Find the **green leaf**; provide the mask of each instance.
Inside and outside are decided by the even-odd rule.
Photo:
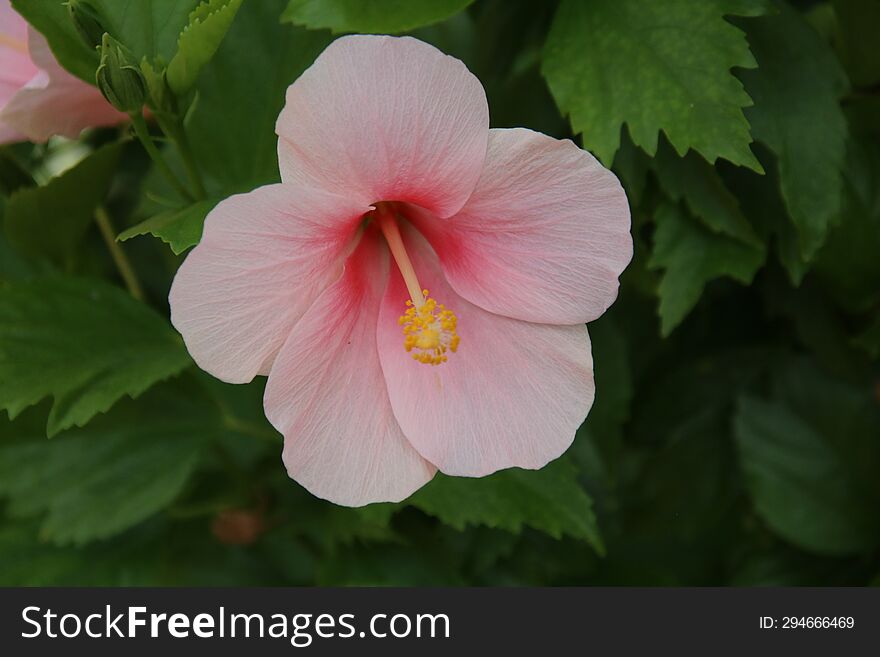
[[[21,188],[33,186],[36,184],[31,175],[19,161],[11,150],[6,148],[0,147],[0,196],[8,196]]]
[[[869,367],[862,354],[854,348],[844,319],[821,293],[820,289],[809,280],[797,290],[774,269],[770,269],[762,282],[761,295],[768,319],[785,321],[787,344],[797,343],[811,353],[826,370],[844,378],[856,380],[865,375]]]
[[[19,253],[9,245],[5,235],[0,230],[0,285],[5,281],[24,280],[42,274],[47,274],[51,272],[51,266],[43,260],[33,261]],[[0,225],[2,225],[5,205],[5,199],[0,196]]]
[[[199,0],[140,0],[123,2],[118,0],[89,0],[102,20],[105,31],[125,45],[135,56],[138,61],[144,57],[151,60],[159,56],[165,61],[169,61],[175,52],[179,35]],[[13,0],[13,6],[40,32],[45,36],[53,53],[64,68],[90,84],[95,84],[95,74],[98,64],[98,55],[84,43],[71,21],[65,4],[58,0]]]
[[[642,463],[637,479],[630,482],[625,499],[627,506],[623,541],[641,543],[649,549],[662,547],[673,554],[666,556],[673,562],[678,560],[691,561],[697,553],[707,553],[701,557],[712,559],[718,530],[731,519],[737,484],[729,467],[734,455],[729,438],[729,413],[722,409],[724,405],[717,398],[702,406],[695,402],[678,402],[689,405],[689,413],[667,428],[658,427],[653,433],[664,440],[662,447],[640,455]],[[680,550],[683,544],[691,547],[685,551]],[[715,376],[710,370],[706,376]]]
[[[542,70],[560,109],[570,117],[574,133],[583,133],[583,144],[609,166],[620,143],[621,125],[626,124],[634,143],[653,156],[661,129],[681,156],[693,148],[713,163],[718,156],[760,171],[760,166],[748,147],[751,139],[742,108],[752,104],[741,83],[731,74],[731,67],[754,67],[755,63],[742,32],[724,19],[725,15],[753,16],[763,12],[765,2],[744,0],[670,0],[663,2],[644,2],[640,0],[562,0],[546,41]]]
[[[676,201],[684,201],[691,213],[702,221],[713,232],[725,235],[755,247],[761,247],[762,243],[751,225],[742,212],[737,199],[725,186],[714,167],[698,154],[692,151],[688,152],[683,158],[679,157],[664,143],[660,148],[653,162],[658,179],[666,194]]]
[[[839,98],[846,86],[845,77],[829,47],[808,23],[793,10],[780,5],[781,12],[745,23],[751,48],[758,62],[758,69],[741,71],[739,75],[756,104],[745,111],[755,138],[768,146],[777,157],[782,195],[797,233],[797,252],[803,262],[809,262],[823,243],[830,224],[836,216],[841,204],[842,181],[841,172],[845,157],[846,123],[839,105]]]
[[[848,377],[846,381],[829,377],[827,368],[821,369],[809,359],[794,359],[783,367],[777,367],[773,390],[774,396],[783,401],[821,435],[837,455],[845,470],[847,477],[860,496],[875,509],[880,501],[880,479],[876,475],[876,465],[880,460],[880,412],[873,377]],[[875,523],[880,524],[880,517],[875,517]]]
[[[589,324],[589,333],[593,349],[595,378],[598,386],[603,390],[603,394],[597,396],[587,418],[579,430],[592,434],[601,444],[614,445],[622,436],[622,425],[628,420],[633,393],[633,386],[631,368],[626,340],[618,324],[607,313],[599,319]]]
[[[340,507],[317,501],[312,497],[301,496],[297,501],[296,511],[285,526],[285,530],[288,536],[305,536],[313,543],[321,546],[329,552],[344,546],[360,542],[385,542],[396,538],[389,525],[392,509],[392,505],[376,505],[378,512],[374,511],[372,507],[354,508]],[[290,481],[285,481],[285,487],[292,488]]]
[[[802,258],[797,230],[789,217],[789,213],[782,195],[777,160],[773,153],[763,143],[756,143],[752,146],[765,169],[763,176],[742,167],[722,166],[717,169],[723,173],[724,182],[734,193],[746,217],[764,242],[774,244],[774,250],[793,284],[798,286],[811,266]]]
[[[865,586],[865,577],[859,573],[860,568],[853,568],[851,559],[833,559],[805,553],[781,542],[776,541],[769,545],[765,539],[745,549],[745,555],[738,555],[726,585],[738,587],[825,586]]]
[[[586,419],[578,430],[573,445],[568,452],[590,485],[589,490],[600,508],[603,501],[601,496],[610,492],[612,475],[609,465],[619,455],[624,435],[623,428],[629,417],[633,394],[632,366],[626,337],[615,317],[620,313],[612,310],[588,326],[594,361],[594,377],[601,394],[597,395]]]
[[[750,245],[723,235],[714,233],[693,218],[680,204],[664,203],[657,210],[654,217],[657,225],[654,237],[654,251],[648,264],[649,268],[665,270],[658,288],[660,300],[659,311],[662,335],[666,336],[681,322],[698,301],[707,282],[722,276],[727,276],[748,285],[764,261],[766,254],[764,248]]]
[[[618,176],[626,192],[630,205],[634,208],[640,205],[645,193],[653,161],[645,152],[633,144],[628,132],[624,129],[620,146],[614,156],[613,170]]]
[[[205,218],[217,202],[216,198],[195,203],[184,208],[166,210],[120,233],[117,239],[122,242],[140,235],[151,234],[169,244],[174,254],[179,254],[199,242]]]
[[[373,0],[367,3],[360,0],[291,0],[282,15],[282,20],[313,29],[330,28],[333,32],[382,33],[399,33],[436,23],[452,16],[467,7],[474,0]]]
[[[867,310],[880,300],[880,200],[880,144],[861,135],[854,135],[849,142],[844,178],[844,198],[837,225],[832,227],[825,244],[816,256],[815,272],[836,301],[848,310],[855,312]]]
[[[32,518],[17,519],[6,517],[0,523],[0,558],[4,565],[0,578],[0,584],[7,586],[143,586],[159,584],[157,576],[164,546],[159,540],[144,544],[142,536],[126,536],[94,544],[87,548],[57,545],[40,536],[40,523]],[[180,539],[175,534],[174,543]]]
[[[734,424],[746,484],[757,512],[777,534],[804,549],[823,554],[845,554],[868,551],[880,545],[880,519],[876,512],[880,497],[876,476],[876,464],[880,458],[880,446],[876,439],[880,432],[880,414],[868,395],[822,379],[814,370],[797,366],[780,377],[775,401],[766,401],[748,397],[741,398]]]
[[[286,88],[306,69],[329,42],[328,34],[295,29],[277,22],[283,0],[263,0],[244,3],[220,48],[201,74],[198,85],[198,100],[188,120],[187,130],[200,167],[210,177],[209,188],[212,196],[223,197],[278,179],[275,123],[283,105]]]
[[[13,441],[0,440],[0,495],[9,499],[9,511],[16,516],[43,516],[40,533],[44,539],[60,544],[80,544],[114,535],[142,521],[171,503],[181,492],[196,464],[210,430],[207,416],[198,405],[182,403],[175,387],[152,392],[136,404],[131,402],[121,404],[86,428],[72,431],[50,442],[38,435],[21,436]]]
[[[577,482],[577,470],[569,460],[562,458],[537,471],[514,469],[505,470],[483,478],[475,479],[437,475],[436,479],[412,496],[406,503],[417,507],[456,529],[462,530],[469,525],[482,525],[518,533],[526,525],[559,539],[564,534],[589,542],[600,554],[604,550],[590,498]]]
[[[211,59],[216,52],[230,27],[243,0],[208,0],[203,2],[190,14],[189,21],[179,36],[177,51],[168,66],[166,75],[169,86],[174,93],[182,95],[190,90],[202,69]]]
[[[69,170],[40,187],[25,187],[13,194],[6,204],[5,213],[5,230],[10,243],[25,254],[33,256],[45,256],[57,262],[62,262],[71,255],[94,219],[94,211],[105,199],[124,145],[118,142],[100,148]]]
[[[456,555],[450,553],[447,545],[420,541],[415,545],[371,545],[345,549],[328,554],[320,564],[317,580],[318,586],[362,586],[366,587],[389,586],[419,586],[424,587],[463,586],[465,581],[457,570]]]
[[[26,408],[51,395],[54,399],[47,426],[49,436],[74,425],[82,426],[95,415],[107,410],[124,395],[136,397],[156,382],[176,374],[189,365],[190,361],[180,339],[163,318],[119,289],[98,281],[68,278],[52,278],[0,286],[0,408],[5,408],[13,418]]]

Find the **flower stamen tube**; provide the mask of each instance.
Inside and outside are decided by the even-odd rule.
[[[398,323],[402,328],[404,339],[403,346],[413,359],[423,364],[440,365],[448,360],[448,352],[456,353],[460,340],[457,331],[457,319],[456,314],[429,296],[429,290],[422,288],[403,241],[397,222],[396,214],[392,206],[386,203],[377,203],[373,214],[384,236],[410,295],[405,312],[398,318]]]

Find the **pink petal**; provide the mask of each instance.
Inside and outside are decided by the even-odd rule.
[[[27,140],[24,136],[12,129],[0,123],[0,145],[10,143]]]
[[[557,140],[527,129],[491,130],[484,172],[474,192],[459,214],[442,222],[416,210],[411,216],[439,253],[445,275],[454,289],[468,300],[492,312],[534,322],[569,324],[582,323],[598,318],[616,298],[619,276],[631,259],[630,215],[626,196],[616,177],[591,155],[568,140]]]
[[[11,6],[9,0],[0,0],[0,107],[4,104],[8,97],[7,93],[10,88],[15,90],[23,85],[37,73],[37,67],[32,62],[27,49],[28,37],[28,26],[26,22]]]
[[[127,119],[126,115],[113,108],[103,97],[96,87],[91,86],[64,70],[54,58],[44,37],[31,28],[29,34],[30,57],[39,68],[37,74],[12,96],[0,112],[0,120],[32,141],[45,141],[53,135],[61,135],[75,139],[84,128],[117,124]]]
[[[437,258],[426,241],[409,227],[404,235],[411,258],[422,283],[429,289],[432,297],[456,313],[461,341],[456,353],[449,354],[448,361],[435,367],[416,362],[403,348],[403,338],[397,320],[408,297],[400,274],[393,270],[380,311],[378,329],[379,353],[394,413],[407,438],[420,453],[446,474],[465,476],[484,476],[502,468],[517,467],[537,469],[561,455],[569,446],[593,402],[594,391],[590,345],[585,325],[563,326],[529,323],[493,314],[466,301],[451,289],[440,271]]]
[[[357,506],[375,502],[400,501],[429,481],[437,470],[410,446],[395,420],[384,383],[376,346],[375,325],[388,265],[387,252],[370,229],[347,262],[343,276],[326,289],[295,326],[271,370],[264,397],[266,416],[285,437],[283,457],[290,476],[317,496],[342,505]]]
[[[0,111],[23,86],[37,74],[38,70],[31,60],[27,48],[27,23],[11,6],[9,0],[0,0]],[[24,140],[25,136],[0,121],[0,144]]]
[[[338,38],[288,90],[285,105],[276,126],[281,174],[283,181],[303,182],[353,196],[361,203],[395,200],[417,203],[443,218],[461,209],[478,180],[486,152],[488,133],[488,107],[482,85],[459,60],[445,55],[433,47],[412,38],[355,35]]]
[[[171,320],[183,337],[190,353],[199,366],[222,380],[234,383],[249,382],[256,374],[267,374],[275,357],[294,325],[326,286],[338,277],[359,217],[370,210],[329,194],[279,184],[259,188],[249,193],[230,197],[215,207],[206,219],[202,240],[192,251],[177,272],[170,292]]]

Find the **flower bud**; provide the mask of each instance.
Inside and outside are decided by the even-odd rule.
[[[90,49],[100,48],[105,30],[102,25],[99,14],[95,8],[88,3],[81,0],[69,0],[67,4],[68,12],[70,18],[77,32]]]
[[[158,114],[175,115],[177,106],[176,99],[168,86],[166,78],[166,67],[160,58],[151,63],[145,57],[141,63],[140,69],[145,81],[148,96],[147,103],[153,113]]]
[[[144,104],[146,96],[146,90],[144,78],[134,57],[128,49],[106,32],[102,39],[100,64],[96,73],[96,79],[97,85],[104,97],[117,109],[124,112],[139,112]]]

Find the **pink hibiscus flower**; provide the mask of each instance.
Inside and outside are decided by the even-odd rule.
[[[198,365],[224,381],[238,383],[268,374],[263,406],[271,423],[284,435],[283,459],[290,476],[318,496],[345,505],[402,500],[431,479],[437,469],[450,475],[483,476],[508,467],[538,469],[565,452],[593,402],[594,390],[590,344],[585,323],[600,316],[617,297],[618,277],[632,257],[628,202],[616,177],[576,145],[524,129],[489,130],[488,104],[481,85],[462,63],[413,38],[350,36],[337,39],[289,89],[277,126],[281,182],[224,200],[206,218],[203,238],[178,271],[170,293],[172,320]]]
[[[0,0],[0,143],[28,140],[42,142],[54,135],[76,138],[84,128],[118,123],[128,118],[108,103],[97,89],[64,70],[54,58],[44,37],[28,25],[24,19],[11,7],[10,0]]]

